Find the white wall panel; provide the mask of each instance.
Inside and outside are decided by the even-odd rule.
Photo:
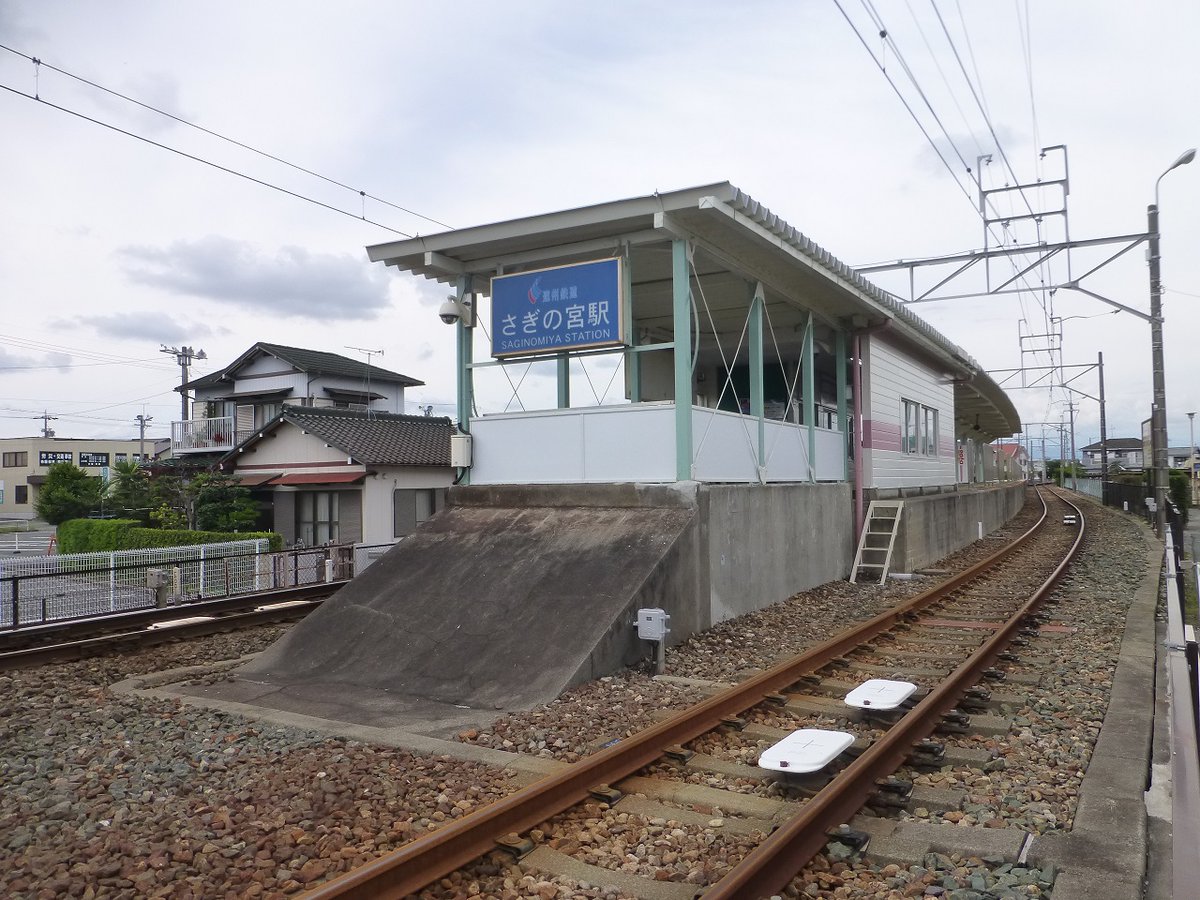
[[[885,488],[953,484],[955,480],[954,453],[946,448],[947,438],[952,436],[954,424],[953,385],[948,376],[878,335],[865,340],[865,353],[869,360],[865,377],[866,384],[864,417],[870,421],[871,448],[866,457],[866,487]],[[902,399],[907,399],[938,410],[938,456],[905,453],[895,444],[894,435],[902,434]]]

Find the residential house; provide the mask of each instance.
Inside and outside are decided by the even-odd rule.
[[[328,543],[389,543],[408,534],[444,505],[446,490],[454,481],[455,472],[450,465],[450,444],[454,428],[449,419],[326,407],[283,405],[279,414],[217,463],[222,471],[236,475],[260,500],[269,500],[273,510],[272,530],[282,535],[288,545],[313,546]]]
[[[999,480],[1028,480],[1031,476],[1030,460],[1026,447],[1019,443],[996,443],[995,446],[997,454],[997,465],[1000,470]]]
[[[1138,470],[1144,468],[1143,451],[1143,443],[1141,438],[1110,438],[1106,441],[1109,469]],[[1099,441],[1083,447],[1080,451],[1085,470],[1091,473],[1100,474],[1102,467],[1101,456],[1104,445]]]
[[[175,389],[193,394],[192,419],[172,423],[172,452],[176,455],[226,453],[279,416],[284,405],[404,414],[404,389],[424,384],[419,380],[334,353],[258,342],[222,370],[191,381]]]

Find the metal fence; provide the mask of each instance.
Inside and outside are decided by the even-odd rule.
[[[12,629],[72,619],[193,602],[323,582],[347,580],[363,570],[393,545],[338,545],[270,553],[265,539],[192,546],[98,553],[0,559],[0,628]]]
[[[0,557],[25,554],[38,555],[48,554],[53,535],[47,531],[31,533],[24,530],[0,533]]]

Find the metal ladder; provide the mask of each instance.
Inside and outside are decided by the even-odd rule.
[[[849,580],[852,584],[857,581],[860,574],[868,571],[877,573],[880,585],[885,583],[890,564],[892,552],[904,504],[901,500],[873,500],[870,504]]]

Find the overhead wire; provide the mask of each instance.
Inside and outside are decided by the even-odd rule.
[[[372,200],[447,229],[452,227],[436,219],[330,177],[266,151],[260,149],[118,91],[76,74],[3,44],[0,44],[1,49],[34,63],[37,67],[47,69],[193,129],[338,187],[352,192],[363,198]]]
[[[86,114],[52,102],[1,83],[0,89],[67,114],[193,161],[325,209],[366,223],[409,238],[413,235],[385,224],[348,211],[267,181],[149,138]]]

